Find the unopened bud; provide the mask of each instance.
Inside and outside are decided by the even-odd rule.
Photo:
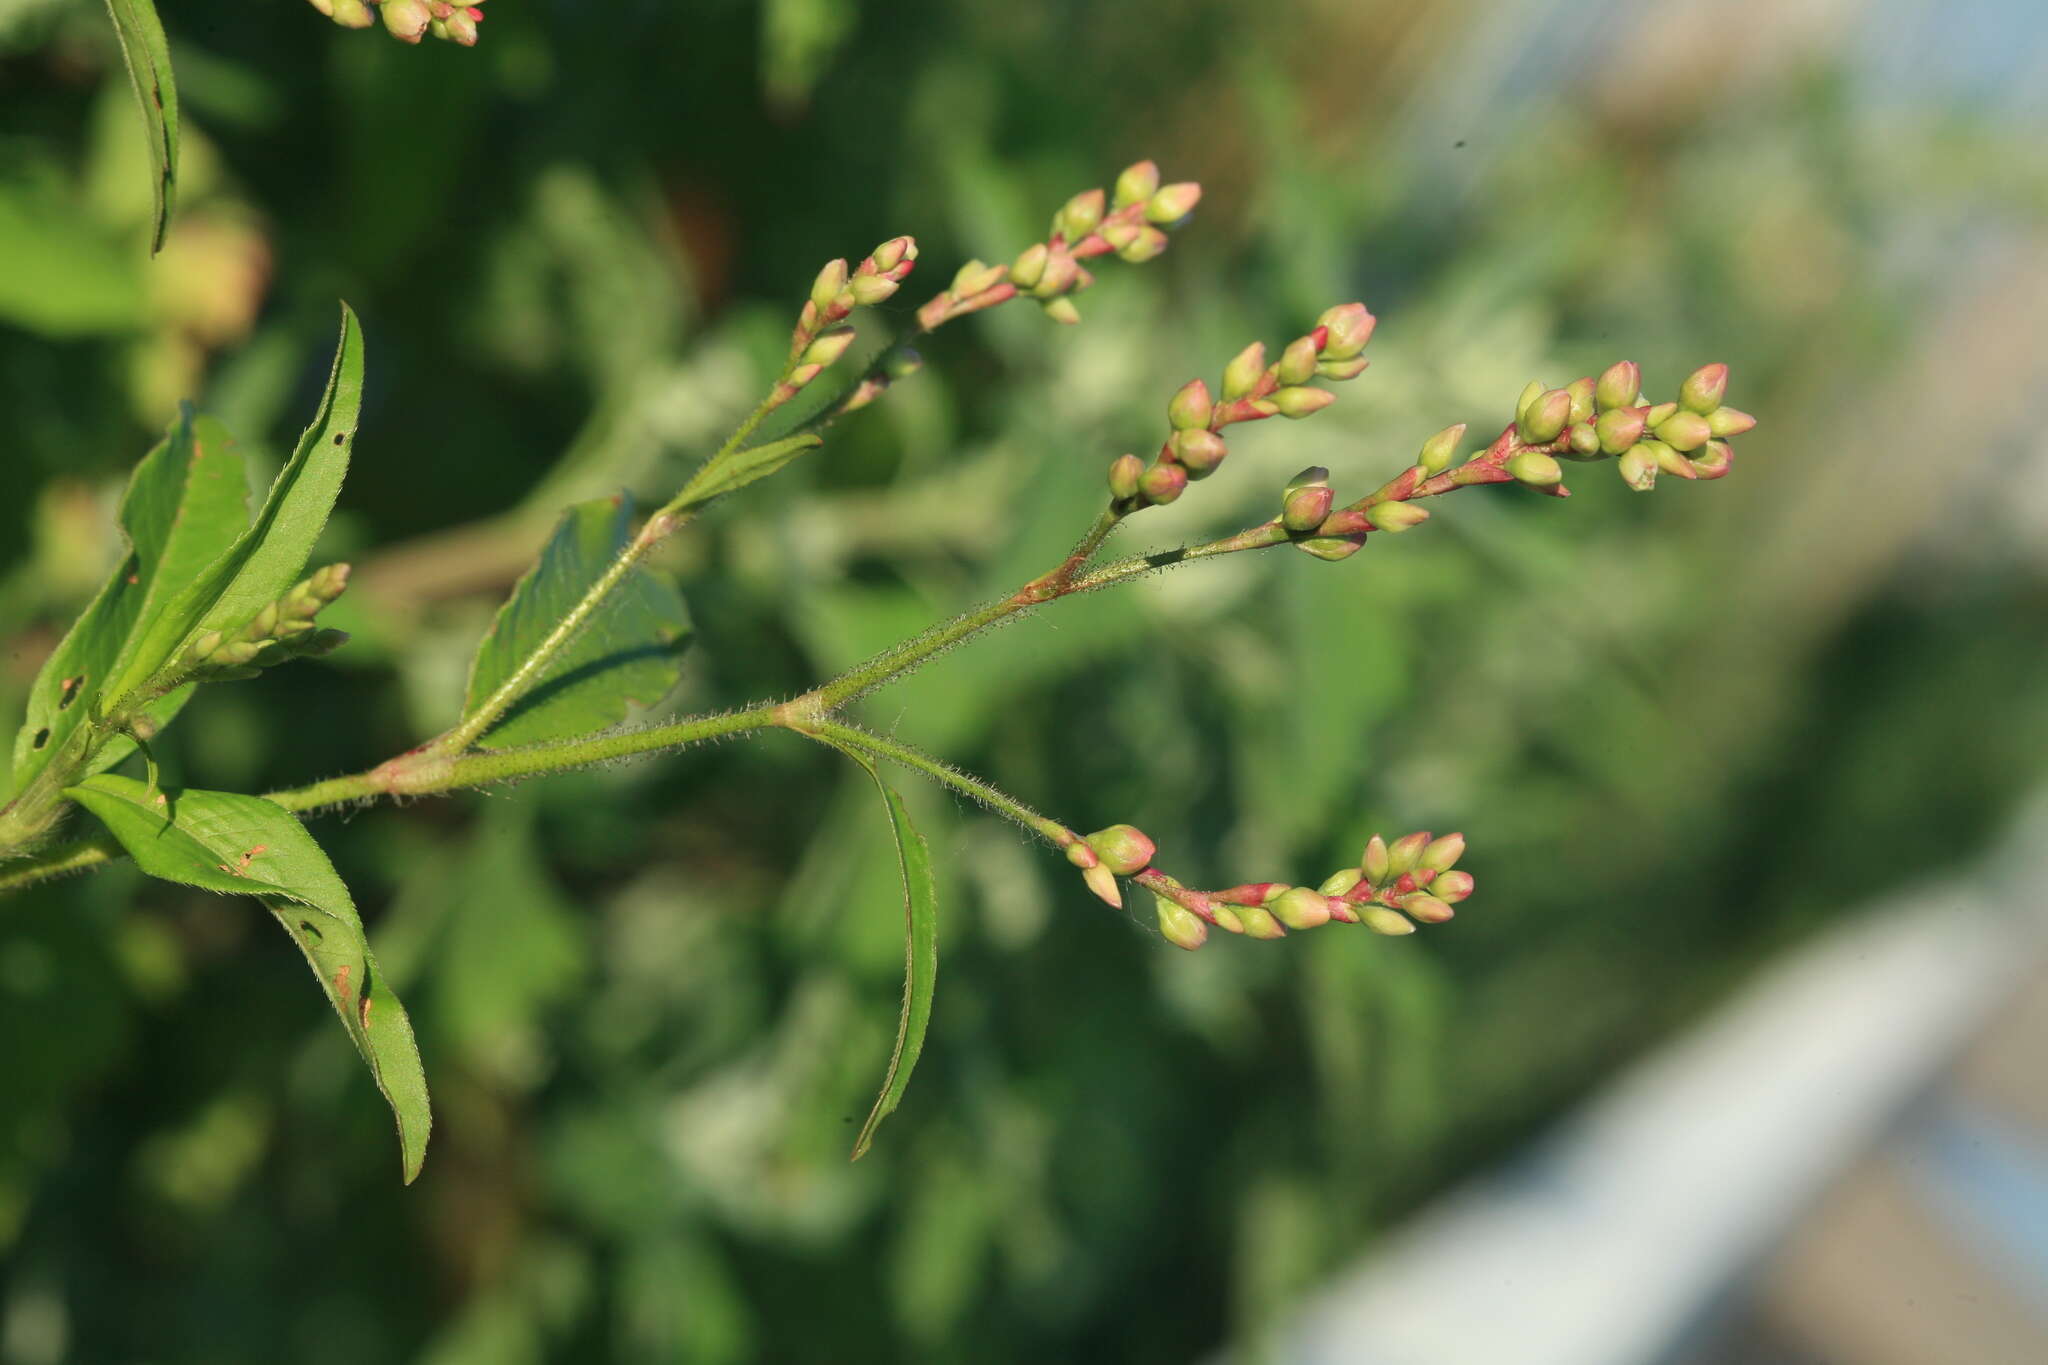
[[[1245,933],[1244,925],[1237,907],[1212,901],[1209,908],[1216,926],[1228,932],[1241,935]]]
[[[1213,410],[1213,402],[1208,386],[1199,378],[1190,381],[1180,389],[1169,403],[1168,414],[1170,424],[1175,431],[1184,431],[1208,427]]]
[[[387,30],[392,36],[409,43],[419,43],[433,18],[424,0],[384,0],[380,9],[380,16]]]
[[[1329,897],[1306,887],[1294,887],[1275,900],[1270,907],[1273,915],[1289,929],[1304,930],[1320,927],[1328,923],[1331,917]]]
[[[1225,401],[1233,401],[1249,395],[1262,380],[1267,369],[1264,342],[1254,341],[1238,353],[1225,368],[1222,379],[1222,390]]]
[[[1616,407],[1602,413],[1595,423],[1595,430],[1602,451],[1610,455],[1618,455],[1632,447],[1640,440],[1645,429],[1645,413],[1643,409],[1632,407]]]
[[[1372,336],[1377,320],[1362,303],[1353,302],[1335,306],[1325,311],[1318,319],[1318,327],[1327,330],[1322,354],[1325,360],[1349,361],[1361,353]]]
[[[1452,919],[1455,913],[1451,905],[1437,897],[1423,892],[1418,892],[1403,897],[1401,905],[1406,914],[1423,923],[1438,924]]]
[[[1455,904],[1469,897],[1474,889],[1475,880],[1471,873],[1459,870],[1441,872],[1431,886],[1432,893],[1447,902]]]
[[[1389,936],[1399,936],[1414,933],[1415,925],[1398,912],[1381,905],[1360,906],[1360,921],[1374,933]]]
[[[1729,407],[1723,406],[1708,414],[1707,421],[1712,434],[1719,439],[1740,435],[1752,429],[1756,424],[1756,418],[1745,412]]]
[[[1303,386],[1277,388],[1269,397],[1281,415],[1294,419],[1305,418],[1319,411],[1334,401],[1336,395],[1329,390]]]
[[[1327,562],[1339,562],[1350,557],[1364,547],[1365,535],[1360,532],[1339,536],[1319,536],[1293,542],[1295,548]]]
[[[1081,314],[1070,297],[1060,296],[1044,300],[1041,304],[1043,314],[1053,321],[1062,325],[1075,325],[1081,321]]]
[[[1706,418],[1695,411],[1688,410],[1675,413],[1654,427],[1657,439],[1682,452],[1688,452],[1701,448],[1712,436]]]
[[[956,297],[967,298],[979,294],[1005,281],[1008,272],[1004,266],[990,266],[976,259],[968,262],[957,271],[950,286],[950,290]]]
[[[1158,505],[1169,504],[1179,498],[1185,489],[1188,479],[1188,473],[1178,465],[1157,463],[1147,469],[1140,480],[1140,491],[1149,502]]]
[[[1163,226],[1177,223],[1186,218],[1196,206],[1201,196],[1201,186],[1194,182],[1179,182],[1162,187],[1149,198],[1145,212],[1147,218],[1151,223]]]
[[[1302,385],[1315,375],[1319,357],[1318,348],[1314,336],[1303,336],[1286,346],[1277,367],[1277,377],[1280,384],[1286,386]]]
[[[821,333],[804,352],[801,363],[825,368],[829,367],[841,358],[856,337],[855,329],[849,326],[839,326]]]
[[[1119,176],[1115,184],[1115,205],[1119,208],[1150,200],[1160,187],[1160,171],[1154,162],[1146,160],[1127,167]]]
[[[1042,296],[1062,294],[1070,290],[1078,278],[1079,266],[1074,257],[1064,249],[1049,251],[1045,267],[1033,289]]]
[[[1589,422],[1595,414],[1594,398],[1596,383],[1591,377],[1582,377],[1564,387],[1571,400],[1569,423]]]
[[[1689,480],[1699,479],[1699,473],[1694,469],[1692,461],[1672,447],[1661,443],[1651,443],[1660,469],[1665,474]]]
[[[362,0],[333,0],[331,11],[326,11],[337,25],[354,29],[368,28],[376,21],[367,4]]]
[[[1020,290],[1029,290],[1035,288],[1043,277],[1050,257],[1049,249],[1042,243],[1037,243],[1025,249],[1014,261],[1009,272],[1010,281]]]
[[[1117,824],[1087,836],[1085,841],[1097,854],[1102,864],[1118,875],[1125,876],[1134,875],[1149,866],[1156,852],[1156,846],[1149,836],[1129,824]]]
[[[1391,857],[1387,844],[1380,835],[1374,834],[1370,839],[1361,857],[1360,866],[1366,880],[1375,886],[1383,885],[1391,874]]]
[[[1285,500],[1281,521],[1289,532],[1302,533],[1317,529],[1329,514],[1335,495],[1327,485],[1310,485],[1297,490]]]
[[[1198,949],[1206,942],[1209,926],[1200,916],[1164,896],[1154,895],[1158,926],[1163,937],[1175,946],[1189,950]]]
[[[1698,457],[1691,462],[1695,472],[1701,479],[1717,479],[1726,475],[1732,465],[1732,449],[1726,441],[1710,440],[1703,449]]]
[[[1121,908],[1122,899],[1114,874],[1099,863],[1083,869],[1082,875],[1089,890],[1112,907]]]
[[[1562,481],[1562,471],[1557,461],[1550,455],[1535,451],[1525,451],[1514,456],[1507,462],[1506,469],[1517,480],[1532,487],[1551,487]]]
[[[1388,501],[1374,504],[1364,509],[1367,517],[1377,529],[1390,533],[1399,533],[1418,525],[1429,518],[1430,514],[1427,509],[1403,501]]]
[[[1588,458],[1598,456],[1601,452],[1601,444],[1594,425],[1590,422],[1581,421],[1567,428],[1565,438],[1570,451],[1575,455]]]
[[[1327,359],[1319,361],[1316,367],[1316,375],[1324,379],[1342,382],[1353,379],[1366,370],[1371,362],[1361,356],[1345,360]]]
[[[1146,262],[1163,253],[1169,243],[1165,233],[1157,227],[1143,227],[1126,245],[1118,248],[1117,253],[1122,260],[1135,264]]]
[[[1523,412],[1518,423],[1518,429],[1523,441],[1530,444],[1545,444],[1556,439],[1563,430],[1570,416],[1571,397],[1564,389],[1553,389],[1544,392],[1531,402]]]
[[[1318,891],[1324,895],[1335,897],[1345,895],[1355,888],[1363,879],[1363,872],[1356,867],[1342,869],[1332,875],[1319,885]]]
[[[1429,842],[1419,856],[1417,866],[1440,874],[1452,868],[1462,856],[1466,848],[1466,841],[1462,833],[1451,833]]]
[[[1432,840],[1429,831],[1415,831],[1398,839],[1389,846],[1389,874],[1397,879],[1415,869],[1424,850]]]
[[[1637,491],[1648,491],[1654,487],[1659,467],[1656,447],[1662,443],[1651,441],[1644,441],[1620,455],[1616,468],[1626,485]]]
[[[1227,453],[1226,443],[1219,435],[1205,429],[1177,431],[1169,440],[1168,444],[1175,457],[1186,470],[1191,479],[1202,479],[1221,465]]]
[[[853,275],[846,288],[857,306],[871,306],[881,303],[896,293],[900,286],[896,281],[880,274]]]
[[[918,254],[914,239],[906,234],[890,239],[879,246],[869,255],[876,271],[886,274],[900,275],[899,267],[916,260]]]
[[[1597,407],[1603,411],[1635,407],[1641,390],[1641,370],[1635,362],[1621,361],[1610,366],[1599,378],[1596,384],[1595,397]]]
[[[810,301],[821,314],[833,309],[841,293],[845,289],[849,274],[847,262],[843,259],[835,259],[825,264],[816,277],[810,293]]]
[[[1681,385],[1679,400],[1682,407],[1703,417],[1721,406],[1728,382],[1729,373],[1727,364],[1716,363],[1701,368],[1692,373]]]
[[[1272,940],[1284,937],[1286,931],[1272,912],[1264,907],[1237,907],[1237,914],[1243,925],[1243,932],[1251,939]]]
[[[1103,189],[1095,188],[1076,195],[1066,202],[1055,216],[1053,227],[1068,243],[1077,242],[1091,234],[1102,220],[1105,209],[1105,195]]]
[[[1466,424],[1460,423],[1438,432],[1423,444],[1415,462],[1430,475],[1440,473],[1451,464],[1466,433]]]
[[[1545,386],[1539,380],[1532,380],[1524,387],[1516,402],[1514,411],[1518,423],[1533,402],[1546,391]]]
[[[1120,501],[1137,496],[1146,465],[1137,455],[1128,453],[1119,457],[1111,463],[1108,473],[1108,484],[1112,497]]]
[[[1668,419],[1678,411],[1678,406],[1674,401],[1651,405],[1648,409],[1646,415],[1646,422],[1653,429]]]
[[[465,47],[475,46],[479,37],[476,15],[481,12],[471,7],[456,6],[442,21],[444,32],[440,35]]]
[[[1120,253],[1135,242],[1143,229],[1142,225],[1121,219],[1108,222],[1101,226],[1099,234],[1114,250]]]

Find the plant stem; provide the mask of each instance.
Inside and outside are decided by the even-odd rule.
[[[1064,848],[1079,841],[1080,836],[1058,822],[1041,815],[988,782],[961,771],[916,748],[844,722],[826,720],[804,724],[791,724],[793,729],[823,743],[851,749],[913,769],[936,782],[961,793],[1032,831],[1057,847]]]

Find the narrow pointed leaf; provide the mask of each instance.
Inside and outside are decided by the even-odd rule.
[[[485,737],[491,747],[511,747],[590,733],[619,723],[633,706],[650,707],[667,694],[679,678],[692,627],[680,591],[665,575],[638,565],[613,590],[599,611]],[[610,568],[631,535],[632,506],[624,495],[581,503],[569,509],[532,569],[520,580],[478,648],[470,678],[464,714],[472,714],[526,661],[554,626]]]
[[[409,1184],[420,1172],[431,1128],[431,1112],[422,1065],[409,1018],[385,981],[368,944],[352,897],[317,843],[293,814],[260,797],[200,790],[161,795],[132,779],[102,773],[64,793],[97,816],[146,873],[162,879],[224,893],[258,896],[302,951],[396,1117],[405,1180]]]
[[[347,469],[360,408],[364,347],[355,314],[343,304],[341,334],[327,388],[314,419],[276,479],[254,521],[243,534],[144,619],[124,652],[106,694],[116,700],[142,685],[175,658],[189,637],[203,629],[236,630],[296,582],[332,509]]]
[[[186,407],[133,473],[121,505],[119,523],[130,550],[115,567],[108,581],[46,662],[30,694],[25,725],[16,742],[13,773],[17,790],[62,752],[73,733],[103,699],[111,670],[130,637],[201,569],[226,551],[247,526],[247,474],[234,442],[221,424]],[[117,739],[104,745],[94,761],[95,770],[112,766],[134,749],[131,740]],[[149,709],[161,726],[181,706],[190,689],[181,689]]]
[[[152,0],[107,0],[108,8],[122,51],[144,123],[151,158],[154,212],[151,254],[162,250],[175,198],[179,150],[179,107],[167,42]]]
[[[937,971],[937,899],[929,847],[912,823],[899,794],[884,780],[866,757],[856,751],[835,745],[867,771],[883,795],[896,845],[905,894],[905,983],[897,1037],[880,1093],[853,1146],[850,1159],[857,1160],[869,1150],[880,1123],[893,1113],[908,1087],[911,1075],[921,1054],[930,1019]]]

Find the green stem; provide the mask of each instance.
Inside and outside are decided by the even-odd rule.
[[[963,772],[914,747],[844,722],[824,720],[790,726],[799,732],[823,743],[858,751],[914,770],[940,784],[952,788],[1024,827],[1061,849],[1079,841],[1080,836],[1060,823],[1042,815],[982,779]]]

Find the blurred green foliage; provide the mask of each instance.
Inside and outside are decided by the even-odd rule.
[[[1695,4],[1581,28],[1510,5],[774,1],[494,3],[478,49],[339,32],[302,4],[183,0],[164,9],[185,112],[179,215],[153,264],[141,135],[105,16],[83,0],[0,2],[0,410],[0,715],[13,715],[36,667],[113,557],[111,500],[179,397],[192,395],[274,462],[319,390],[337,295],[363,314],[371,369],[353,476],[321,550],[359,562],[341,654],[202,695],[161,747],[191,784],[251,792],[366,767],[454,717],[473,644],[566,503],[619,489],[660,498],[750,402],[818,262],[912,231],[932,280],[1033,239],[1060,200],[1143,154],[1209,189],[1199,220],[1153,268],[1105,272],[1075,330],[1011,309],[942,333],[925,373],[792,470],[717,511],[674,556],[697,627],[681,701],[696,709],[788,692],[1049,565],[1094,509],[1106,460],[1156,435],[1164,398],[1254,337],[1284,341],[1330,302],[1363,297],[1382,316],[1373,369],[1313,424],[1249,433],[1221,475],[1131,535],[1159,545],[1268,514],[1285,476],[1315,462],[1362,490],[1446,422],[1501,423],[1517,390],[1635,357],[1659,389],[1707,359],[1734,365],[1734,401],[1764,419],[1729,482],[1638,498],[1594,469],[1571,502],[1477,493],[1342,566],[1282,554],[1195,568],[1015,624],[865,703],[866,720],[982,770],[1079,829],[1132,820],[1195,882],[1297,876],[1350,860],[1372,829],[1465,828],[1482,890],[1453,926],[1397,942],[1337,931],[1179,953],[1091,900],[1068,870],[977,811],[906,788],[937,861],[946,973],[917,1085],[859,1166],[844,1159],[890,1045],[903,956],[893,850],[864,775],[789,736],[319,825],[418,1024],[441,1115],[426,1178],[408,1191],[391,1178],[388,1119],[284,942],[250,906],[107,871],[0,904],[0,1360],[13,1361],[1181,1360],[1262,1327],[1390,1219],[1520,1138],[1783,944],[1875,890],[1971,853],[2048,755],[2041,508],[2015,496],[2044,361],[2026,340],[2048,292],[2048,183],[2010,106],[1872,84],[1850,7],[1752,7],[1738,32]]]

